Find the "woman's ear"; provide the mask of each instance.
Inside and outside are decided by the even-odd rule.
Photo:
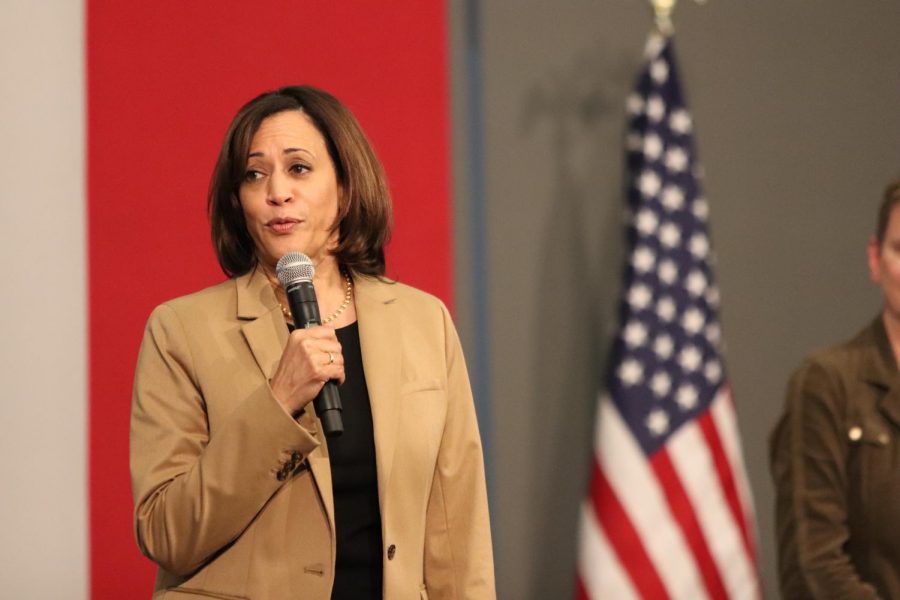
[[[873,282],[879,284],[881,283],[881,248],[876,236],[872,235],[869,239],[867,246],[867,259],[870,277]]]

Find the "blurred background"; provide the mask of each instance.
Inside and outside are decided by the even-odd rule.
[[[565,599],[573,596],[579,509],[588,485],[595,411],[615,330],[624,256],[624,105],[639,70],[653,15],[646,0],[472,0],[372,2],[182,2],[126,3],[2,0],[0,11],[0,247],[6,258],[0,376],[6,383],[0,414],[6,432],[0,439],[0,583],[11,598],[146,598],[152,584],[153,566],[138,554],[130,528],[127,434],[130,383],[143,323],[154,304],[222,279],[210,250],[204,210],[206,184],[225,127],[239,105],[264,89],[302,81],[330,89],[354,110],[384,161],[395,199],[398,226],[389,255],[392,275],[439,295],[452,306],[469,362],[488,466],[498,597],[513,600]],[[850,336],[877,313],[880,295],[867,279],[864,251],[884,184],[900,175],[900,3],[877,0],[680,1],[674,13],[676,52],[704,172],[729,372],[756,509],[761,573],[767,597],[776,598],[772,487],[767,469],[767,437],[779,415],[787,376],[806,353]]]

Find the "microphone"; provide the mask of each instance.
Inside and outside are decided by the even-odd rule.
[[[282,286],[285,290],[296,328],[308,328],[321,325],[321,320],[315,290],[312,282],[315,268],[310,258],[301,252],[289,252],[280,258],[276,265],[276,274]],[[326,437],[337,437],[343,433],[342,406],[337,384],[334,380],[328,380],[313,401],[317,415],[322,424]]]

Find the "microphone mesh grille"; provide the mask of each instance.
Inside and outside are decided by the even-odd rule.
[[[276,265],[276,274],[282,287],[286,288],[290,285],[303,281],[307,281],[311,282],[314,276],[315,268],[310,258],[304,254],[299,252],[289,252],[281,257]]]

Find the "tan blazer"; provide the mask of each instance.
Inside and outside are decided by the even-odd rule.
[[[137,366],[133,398],[130,447],[136,535],[140,550],[159,565],[154,599],[329,600],[332,586],[335,556],[334,509],[328,451],[310,404],[297,422],[279,406],[268,385],[287,340],[287,327],[266,277],[258,271],[158,306],[149,318]],[[495,589],[482,451],[468,378],[458,338],[446,308],[438,299],[404,285],[359,276],[355,281],[355,298],[364,367],[372,409],[384,552],[384,598],[389,599],[494,599]]]

